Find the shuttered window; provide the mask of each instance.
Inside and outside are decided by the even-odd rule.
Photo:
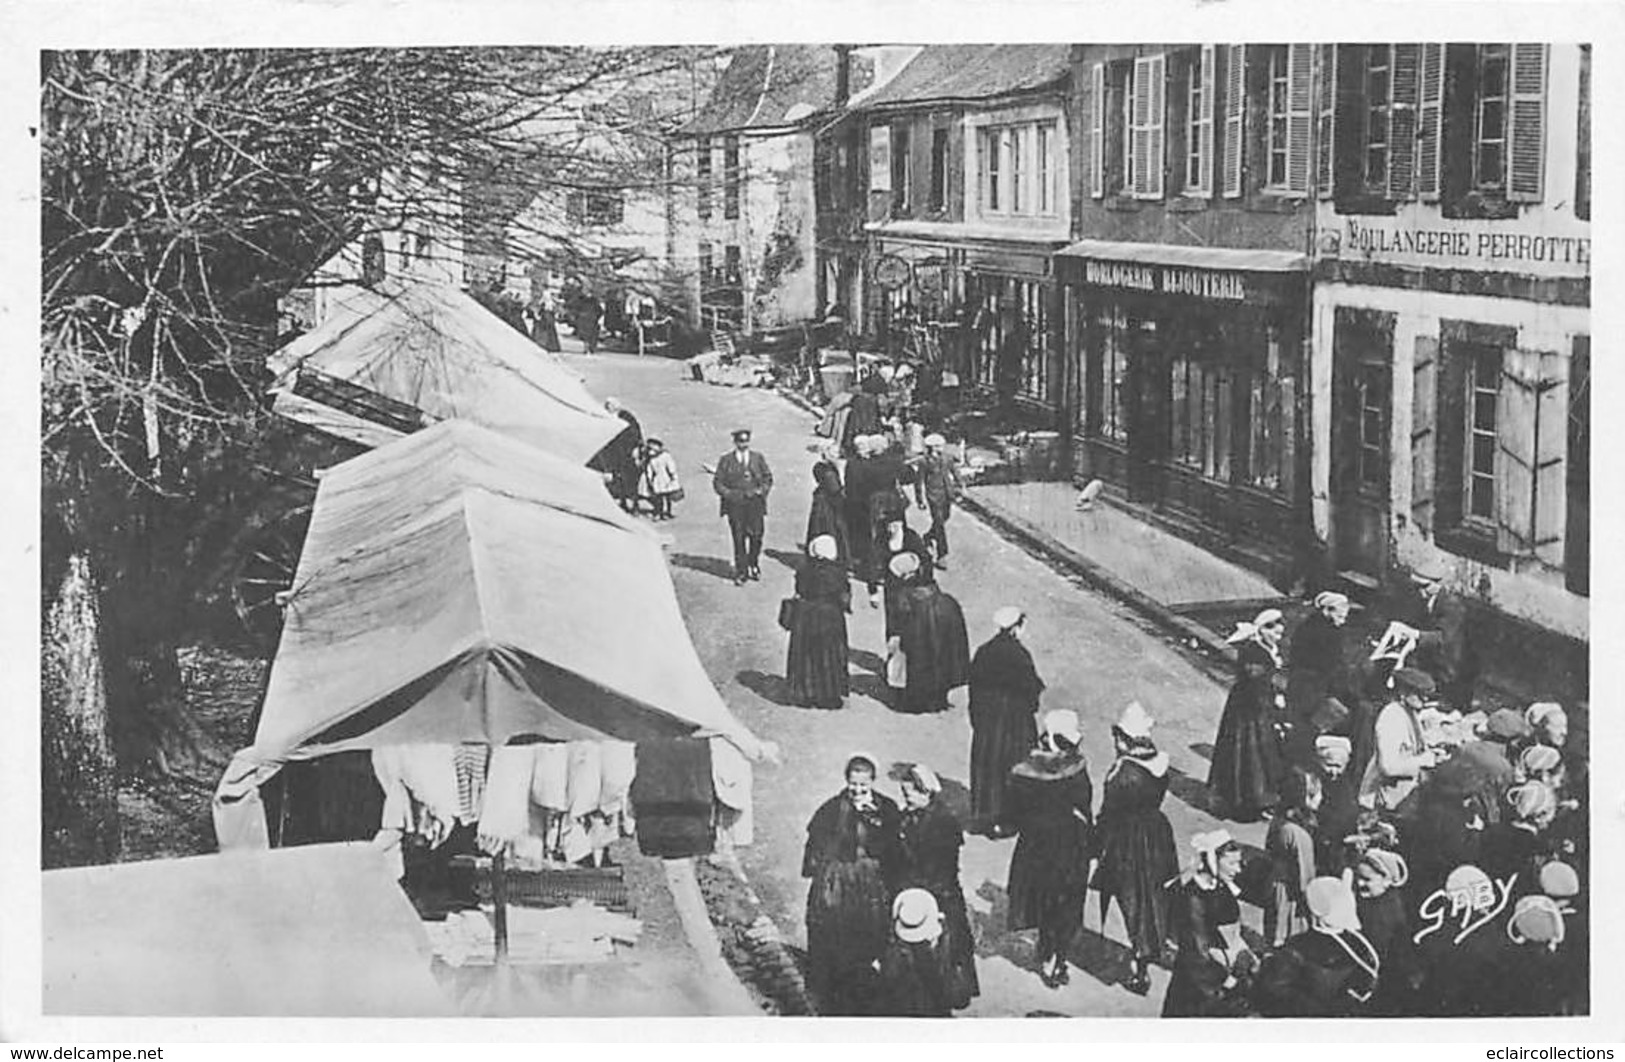
[[[1589,595],[1590,445],[1590,336],[1574,336],[1569,375],[1569,415],[1567,461],[1567,502],[1564,526],[1565,540],[1564,553],[1565,585],[1574,593]]]
[[[1214,138],[1215,46],[1202,45],[1197,60],[1189,68],[1186,96],[1184,194],[1200,197],[1212,196]]]
[[[1105,64],[1095,63],[1091,70],[1090,128],[1090,193],[1093,198],[1103,198],[1105,193],[1105,150],[1106,87]]]
[[[1420,80],[1420,46],[1416,44],[1394,44],[1391,53],[1392,70],[1391,74],[1392,96],[1390,114],[1388,181],[1388,198],[1392,200],[1409,200],[1415,198],[1416,141]]]
[[[1378,196],[1387,194],[1392,94],[1391,69],[1392,47],[1388,45],[1369,45],[1366,49],[1363,77],[1363,101],[1362,173],[1364,186],[1367,192]]]
[[[1511,95],[1508,132],[1507,199],[1521,202],[1541,202],[1543,190],[1545,143],[1545,99],[1547,72],[1547,44],[1515,44],[1511,50]]]
[[[1268,102],[1266,187],[1273,189],[1285,189],[1288,179],[1288,149],[1290,110],[1289,102],[1290,88],[1289,51],[1287,46],[1270,46],[1268,53]]]
[[[710,138],[701,136],[696,142],[696,175],[697,209],[698,217],[702,220],[708,220],[712,214],[712,152]]]
[[[741,165],[739,140],[737,136],[728,136],[724,142],[724,219],[734,219],[739,217],[741,193]]]
[[[1565,453],[1568,427],[1568,403],[1565,359],[1556,353],[1508,349],[1503,355],[1498,413],[1499,446],[1496,472],[1500,487],[1496,512],[1497,549],[1514,557],[1532,557],[1558,568],[1563,560],[1563,521],[1566,505]]]
[[[1268,49],[1268,108],[1265,187],[1274,193],[1307,194],[1309,190],[1311,124],[1313,120],[1312,77],[1313,45],[1277,45]]]
[[[1510,80],[1510,50],[1507,44],[1486,44],[1478,46],[1474,103],[1474,136],[1473,181],[1475,187],[1482,192],[1499,193],[1506,189],[1507,126]]]
[[[1425,201],[1437,201],[1441,195],[1443,164],[1443,115],[1445,72],[1445,46],[1441,44],[1424,44],[1420,46],[1417,136],[1416,184],[1419,198]]]
[[[1130,145],[1133,179],[1129,186],[1130,194],[1137,198],[1158,199],[1164,195],[1165,109],[1166,56],[1159,54],[1136,59],[1133,68]]]
[[[1591,45],[1580,45],[1579,93],[1577,127],[1576,181],[1574,206],[1575,216],[1586,220],[1590,220],[1591,186],[1591,68]]]
[[[1241,197],[1246,105],[1245,93],[1246,45],[1230,45],[1226,47],[1223,151],[1223,170],[1222,193],[1225,198]]]

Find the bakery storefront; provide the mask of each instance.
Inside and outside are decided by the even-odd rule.
[[[1289,252],[1084,240],[1056,254],[1056,273],[1065,286],[1067,350],[1078,473],[1116,486],[1130,501],[1167,514],[1260,559],[1271,572],[1289,570],[1307,527],[1306,330],[1308,257]]]

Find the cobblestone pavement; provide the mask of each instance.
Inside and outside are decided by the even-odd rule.
[[[782,745],[785,762],[758,770],[756,843],[741,854],[752,886],[792,946],[804,944],[805,882],[798,876],[805,825],[815,807],[840,787],[843,761],[855,750],[869,751],[882,762],[917,761],[932,765],[944,779],[950,801],[964,807],[969,741],[964,690],[954,694],[952,711],[936,716],[905,716],[889,710],[872,696],[880,688],[881,615],[858,598],[850,625],[855,693],[843,711],[823,712],[789,706],[782,690],[786,637],[775,625],[777,602],[791,591],[791,565],[802,540],[811,488],[813,417],[770,391],[733,389],[686,381],[677,361],[616,355],[568,356],[596,395],[617,397],[676,455],[687,494],[674,521],[659,526],[674,538],[669,554],[677,591],[695,645],[712,679],[733,709],[755,732]],[[1003,604],[1019,604],[1030,614],[1028,641],[1046,683],[1045,707],[1073,707],[1084,721],[1086,753],[1098,788],[1110,758],[1108,726],[1130,699],[1141,699],[1159,721],[1157,738],[1172,760],[1172,787],[1166,809],[1181,840],[1217,822],[1204,808],[1207,757],[1225,692],[1196,666],[1115,603],[1085,589],[960,512],[950,524],[951,568],[939,580],[965,607],[973,644],[992,635],[991,613]],[[1073,960],[1079,968],[1068,987],[1046,990],[1031,969],[1031,935],[1011,935],[1004,929],[1005,885],[1013,842],[971,837],[963,854],[963,883],[978,933],[982,995],[967,1013],[991,1017],[1031,1014],[1154,1016],[1168,975],[1154,970],[1151,996],[1137,997],[1120,986],[1128,971],[1121,923],[1114,911],[1103,932],[1094,895]],[[732,586],[728,533],[703,468],[729,448],[728,432],[737,426],[750,426],[775,472],[760,583]],[[1261,844],[1263,826],[1230,826],[1240,841]]]

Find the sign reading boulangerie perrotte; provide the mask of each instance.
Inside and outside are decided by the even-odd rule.
[[[1345,217],[1340,228],[1328,234],[1334,239],[1322,243],[1323,250],[1338,258],[1400,265],[1417,264],[1545,275],[1589,276],[1592,241],[1586,236],[1534,231],[1505,220],[1470,219],[1456,220],[1434,218],[1424,225],[1409,225],[1395,218]]]

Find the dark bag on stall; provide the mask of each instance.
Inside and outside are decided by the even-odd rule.
[[[779,606],[777,621],[779,626],[788,633],[794,625],[799,599],[792,597],[782,599]]]

